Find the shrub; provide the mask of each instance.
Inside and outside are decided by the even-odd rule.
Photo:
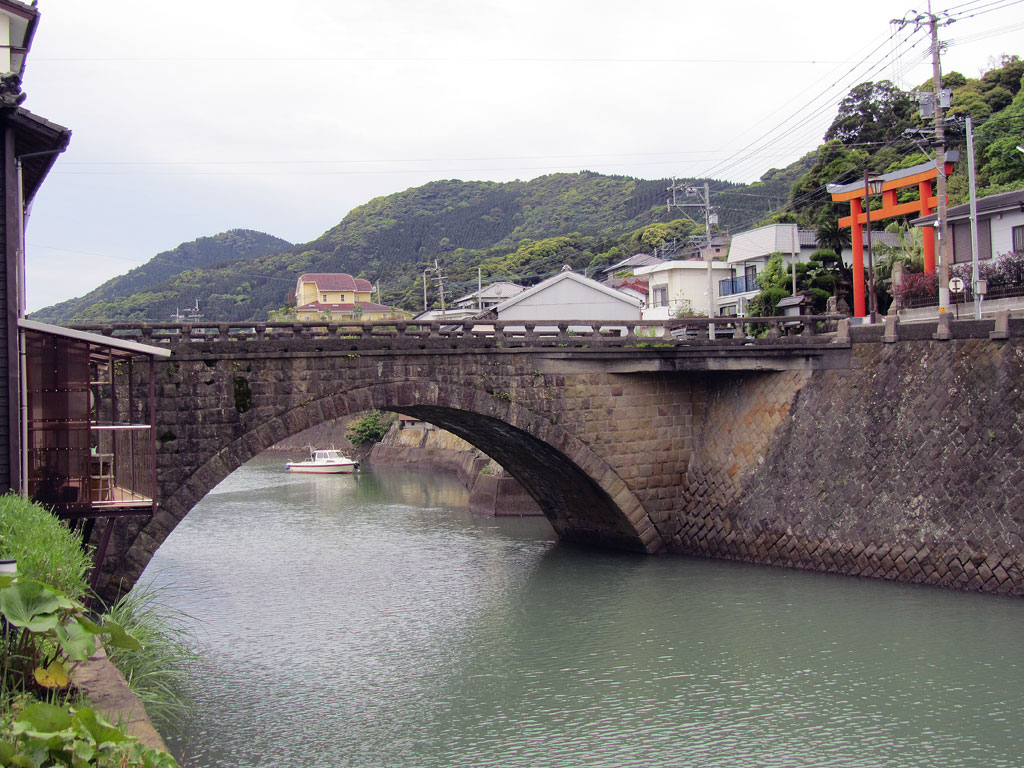
[[[988,280],[988,288],[1013,287],[1024,286],[1024,251],[1016,251],[1000,255],[992,260],[983,260],[979,262],[979,279]],[[951,270],[951,274],[962,278],[969,287],[972,283],[972,264],[968,262],[954,265]]]
[[[936,297],[938,293],[938,278],[936,274],[908,273],[896,288],[896,295],[900,302],[901,306],[905,306],[910,302],[921,299]]]
[[[17,495],[9,493],[0,497],[0,558],[17,560],[17,569],[20,577],[49,584],[77,601],[83,599],[88,591],[87,575],[92,565],[90,555],[83,550],[80,536],[47,510]]]
[[[354,445],[378,442],[384,437],[390,425],[388,418],[382,412],[374,410],[369,412],[351,424],[350,429],[346,434],[346,438]]]

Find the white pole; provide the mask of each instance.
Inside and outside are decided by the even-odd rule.
[[[981,319],[982,315],[981,297],[977,290],[980,278],[977,221],[977,212],[975,166],[973,139],[973,129],[971,117],[967,115],[966,124],[970,202],[970,217],[972,260],[972,290],[974,294],[974,313],[975,319]]]
[[[798,225],[793,223],[791,231],[792,274],[792,293],[795,298],[797,291],[797,281],[796,266],[798,249],[797,251],[797,233]]]

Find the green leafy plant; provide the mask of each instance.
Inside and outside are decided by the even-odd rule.
[[[36,702],[26,707],[14,721],[11,730],[13,740],[0,740],[0,764],[14,768],[47,768],[60,766],[66,768],[175,768],[178,764],[168,753],[146,747],[106,721],[90,708],[62,707],[44,702]]]
[[[3,684],[8,692],[12,689],[33,691],[68,688],[73,664],[84,661],[95,652],[97,636],[103,636],[108,647],[138,649],[141,645],[112,619],[106,618],[99,625],[86,617],[84,605],[46,584],[32,580],[19,580],[15,574],[3,573],[0,577],[0,612],[4,620],[4,640],[2,651]]]
[[[369,412],[352,423],[349,430],[346,434],[346,438],[355,445],[378,442],[384,437],[390,425],[388,418],[382,412],[374,410]]]
[[[16,560],[21,578],[42,581],[75,599],[83,599],[88,593],[87,573],[91,567],[91,554],[83,549],[80,536],[46,509],[15,494],[0,495],[0,558]]]

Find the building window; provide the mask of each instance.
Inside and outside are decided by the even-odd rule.
[[[1012,250],[1015,252],[1019,252],[1024,251],[1024,225],[1020,225],[1011,228],[1012,246]]]
[[[322,293],[322,300],[321,298],[322,303],[327,303],[328,301],[328,296],[325,292],[323,295]]]
[[[652,287],[653,307],[660,307],[668,305],[667,285],[661,285]]]

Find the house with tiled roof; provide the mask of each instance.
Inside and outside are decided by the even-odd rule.
[[[306,321],[325,320],[382,320],[391,318],[394,314],[392,307],[372,302],[373,286],[369,281],[343,273],[307,273],[298,277],[295,290],[296,312],[297,319]]]

